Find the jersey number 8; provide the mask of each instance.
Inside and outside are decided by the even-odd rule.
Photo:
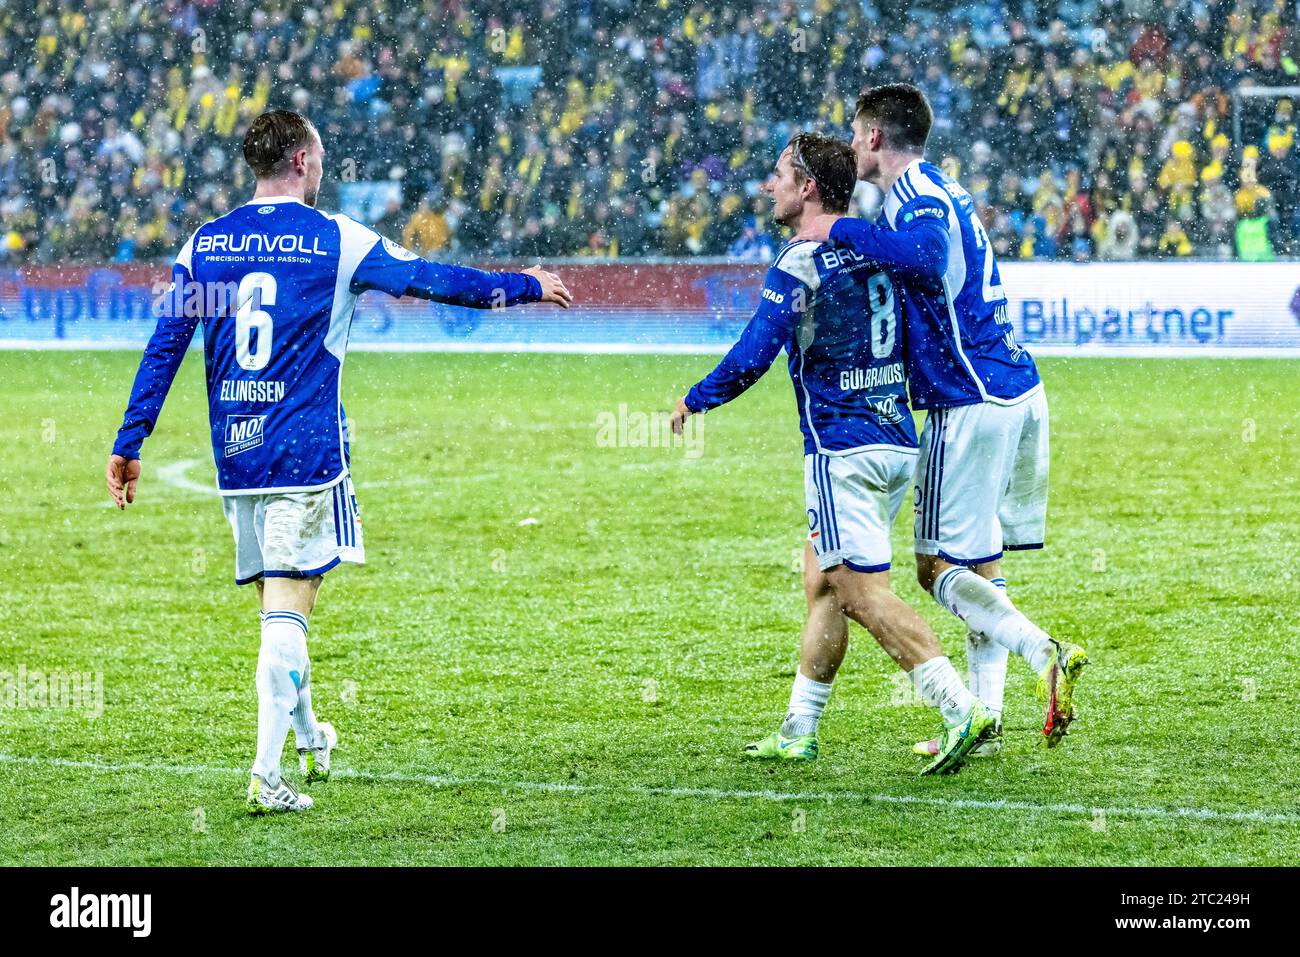
[[[895,293],[888,273],[878,272],[870,277],[867,284],[871,307],[871,345],[873,358],[882,359],[890,357],[894,350],[896,335]]]
[[[245,275],[240,282],[237,294],[238,309],[236,315],[235,337],[236,341],[236,358],[240,367],[249,371],[261,370],[269,363],[272,345],[272,318],[264,308],[254,308],[255,297],[260,307],[275,305],[277,286],[274,276],[264,272],[253,272]],[[251,351],[254,330],[256,334],[256,351]]]

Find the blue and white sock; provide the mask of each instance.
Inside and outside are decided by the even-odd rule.
[[[311,664],[308,656],[299,689],[297,703],[293,713],[293,720],[292,724],[295,737],[296,749],[307,749],[317,747],[319,743],[318,734],[318,725],[312,706],[311,673]]]
[[[1026,660],[1035,673],[1041,672],[1051,660],[1056,649],[1048,634],[1034,624],[1010,602],[1004,590],[964,566],[955,566],[944,571],[934,583],[933,594],[936,600],[966,623],[969,629],[1018,654]]]
[[[1009,649],[973,631],[968,631],[966,638],[966,648],[968,667],[968,688],[980,699],[1000,723],[1003,710],[1004,694]],[[1005,591],[1006,583],[1004,578],[992,578],[991,583]]]
[[[258,695],[258,722],[257,753],[252,770],[273,787],[278,786],[280,778],[280,758],[298,700],[300,687],[307,669],[307,619],[299,613],[286,610],[270,610],[262,613],[262,637],[256,672],[256,683]]]

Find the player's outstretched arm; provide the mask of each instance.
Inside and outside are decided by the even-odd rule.
[[[559,277],[537,266],[521,272],[504,272],[486,271],[464,266],[444,264],[420,260],[414,273],[404,290],[405,294],[434,301],[477,308],[500,308],[535,302],[551,302],[567,308],[572,300],[572,295]]]
[[[794,239],[821,242],[832,241],[866,257],[940,278],[946,269],[949,243],[946,225],[946,212],[937,201],[923,196],[920,201],[904,207],[898,215],[899,230],[890,229],[858,218],[824,214],[803,225]]]
[[[537,280],[541,289],[540,302],[552,302],[566,309],[572,302],[572,295],[558,275],[545,270],[539,264],[522,271],[523,275],[530,276]]]
[[[692,387],[685,396],[679,399],[670,418],[670,425],[676,434],[682,434],[685,419],[691,414],[707,412],[728,402],[740,395],[761,378],[780,352],[785,338],[780,328],[756,315],[750,320],[740,338],[709,375]]]
[[[774,268],[769,270],[760,304],[738,340],[709,375],[696,384],[678,401],[669,421],[674,433],[681,434],[686,418],[695,413],[702,413],[726,403],[743,393],[765,374],[785,344],[798,321],[798,305],[811,301],[806,286],[789,274]]]
[[[345,246],[364,250],[357,261],[349,286],[354,295],[369,290],[381,291],[395,297],[408,296],[449,304],[477,308],[500,308],[535,302],[549,302],[568,308],[573,296],[559,277],[537,265],[521,272],[487,271],[460,265],[433,262],[422,258],[347,217],[335,217],[341,229]]]

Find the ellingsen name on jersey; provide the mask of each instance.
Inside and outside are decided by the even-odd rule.
[[[311,236],[309,248],[307,238],[301,235],[278,235],[274,236],[258,233],[249,232],[240,234],[206,234],[198,236],[194,245],[194,253],[239,252],[260,253],[281,253],[325,256],[326,251],[321,248],[319,236]]]
[[[223,379],[220,385],[219,400],[226,402],[278,402],[284,398],[286,391],[285,383],[281,381],[246,380],[242,379],[235,380]]]

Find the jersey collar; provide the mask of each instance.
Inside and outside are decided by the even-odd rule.
[[[290,196],[271,196],[251,199],[243,205],[266,204],[273,204],[290,202],[305,205],[300,199]]]
[[[910,183],[909,174],[918,170],[920,166],[925,160],[919,157],[903,168],[882,204],[882,209],[892,229],[898,212],[912,197],[911,187],[905,184]]]

